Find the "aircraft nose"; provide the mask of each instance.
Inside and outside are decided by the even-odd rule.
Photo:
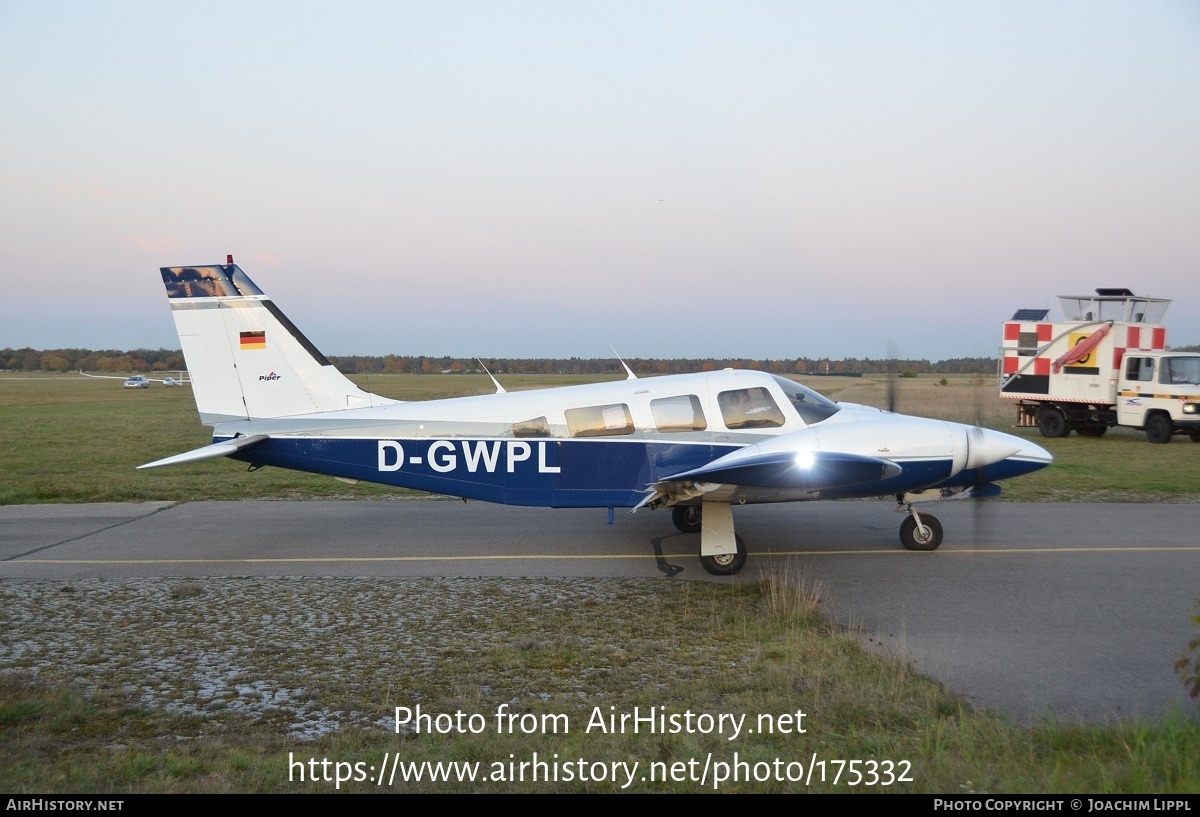
[[[965,469],[986,469],[989,474],[1012,471],[1026,473],[1044,467],[1052,461],[1051,455],[1044,449],[1029,441],[1011,434],[975,426],[961,426],[966,456],[961,461]]]
[[[1021,439],[1016,437],[1011,438],[1021,443],[1021,447],[1014,457],[1044,466],[1051,464],[1053,460],[1053,456],[1045,449],[1031,441]]]
[[[1003,479],[1036,471],[1050,464],[1053,458],[1050,453],[1035,443],[1013,435],[988,429],[975,428],[969,433],[970,443],[969,463],[971,468],[978,469],[978,474],[988,480]]]
[[[1008,434],[979,427],[972,427],[966,433],[968,444],[968,456],[966,464],[968,468],[978,468],[1001,462],[1021,452],[1025,441]]]

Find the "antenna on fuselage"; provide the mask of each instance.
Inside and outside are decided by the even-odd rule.
[[[482,360],[477,358],[477,361],[482,368],[496,386],[496,393],[499,394],[506,393],[506,391],[494,376],[490,372],[482,362]]]
[[[610,344],[610,348],[627,373],[627,380],[634,380],[639,379],[616,351],[614,347]]]

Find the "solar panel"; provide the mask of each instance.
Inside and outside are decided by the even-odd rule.
[[[1050,309],[1018,309],[1014,314],[1011,320],[1025,322],[1035,322],[1043,320],[1049,313]]]

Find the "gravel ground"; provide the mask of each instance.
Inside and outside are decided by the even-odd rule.
[[[5,582],[0,585],[0,671],[68,685],[87,693],[119,693],[142,705],[200,717],[233,715],[277,723],[298,739],[311,739],[346,725],[393,728],[393,707],[421,703],[549,700],[584,703],[654,685],[662,687],[732,668],[696,640],[688,605],[713,604],[710,590],[683,583],[638,580],[540,579],[217,578],[196,580],[152,579]]]

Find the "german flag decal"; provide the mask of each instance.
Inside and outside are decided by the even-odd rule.
[[[240,346],[241,350],[261,350],[266,348],[266,342],[265,331],[244,331],[240,333]]]

